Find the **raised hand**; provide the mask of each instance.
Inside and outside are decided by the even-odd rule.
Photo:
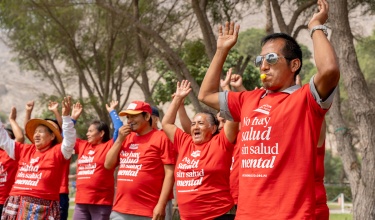
[[[31,112],[33,109],[34,105],[34,101],[33,100],[28,102],[27,102],[25,106],[25,110]]]
[[[118,103],[118,101],[116,100],[112,100],[110,104],[111,105],[106,104],[106,108],[108,112],[109,113],[117,107]]]
[[[65,99],[62,102],[62,116],[68,116],[70,114],[71,108],[71,98],[72,97],[68,96],[63,98]]]
[[[226,22],[224,28],[220,25],[219,27],[218,34],[217,46],[217,50],[222,49],[228,50],[232,48],[236,43],[237,42],[238,34],[240,27],[241,26],[237,25],[235,26],[234,22]]]
[[[231,78],[230,85],[236,88],[242,87],[243,85],[243,79],[241,75],[237,74],[233,74]]]
[[[9,115],[9,121],[13,121],[11,120],[15,121],[17,116],[17,111],[15,107],[13,106],[11,109],[11,111]]]
[[[175,94],[174,92],[174,97],[184,98],[188,95],[191,90],[190,86],[190,82],[186,80],[182,80],[181,82],[177,82],[177,86]]]
[[[230,86],[232,73],[232,68],[230,68],[227,72],[226,76],[224,80],[222,78],[220,81],[220,86],[224,92],[225,90],[229,91],[231,90],[229,84]]]
[[[83,108],[81,104],[80,103],[80,102],[75,103],[77,104],[73,104],[73,106],[71,116],[73,120],[78,120],[79,116],[82,114]]]
[[[316,13],[314,13],[314,14],[308,25],[309,29],[313,28],[313,27],[318,25],[322,25],[327,21],[328,17],[329,8],[327,0],[318,0],[318,3],[317,1],[319,11]]]
[[[53,112],[59,111],[58,110],[58,106],[59,106],[58,102],[55,102],[50,100],[48,104],[48,110],[52,111]]]

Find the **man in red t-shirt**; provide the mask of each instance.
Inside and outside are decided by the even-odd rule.
[[[128,105],[126,110],[121,111],[118,115],[127,117],[127,124],[122,126],[119,131],[119,135],[116,141],[107,154],[105,164],[105,169],[111,169],[119,165],[117,176],[117,187],[115,200],[110,218],[115,220],[120,219],[164,219],[165,213],[165,208],[171,194],[174,181],[173,174],[175,158],[171,143],[166,136],[164,132],[152,128],[152,121],[151,117],[152,111],[151,107],[148,103],[141,101],[134,101]]]
[[[235,219],[315,219],[315,183],[314,178],[315,172],[316,148],[323,119],[332,102],[334,92],[340,77],[338,64],[335,52],[327,38],[324,24],[328,17],[328,4],[326,0],[318,0],[320,11],[313,16],[308,25],[314,45],[315,59],[318,72],[307,84],[301,87],[295,84],[295,78],[301,69],[302,61],[302,52],[296,41],[288,35],[281,33],[271,34],[263,39],[261,55],[256,57],[255,65],[259,68],[265,90],[257,90],[245,92],[225,92],[219,93],[220,75],[223,65],[229,51],[237,41],[239,26],[235,27],[233,23],[226,23],[224,31],[220,26],[216,53],[202,83],[198,98],[206,104],[220,111],[226,119],[241,122],[241,128],[238,141],[240,148],[239,190],[238,207]]]

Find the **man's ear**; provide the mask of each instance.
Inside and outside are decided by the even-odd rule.
[[[300,68],[301,64],[301,63],[300,59],[296,59],[298,58],[291,60],[290,62],[290,66],[293,73],[294,73]]]
[[[146,113],[146,115],[144,117],[146,121],[149,121],[151,117],[151,114],[150,113]]]

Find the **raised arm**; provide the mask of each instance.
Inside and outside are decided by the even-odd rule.
[[[77,103],[73,104],[73,106],[71,114],[71,119],[75,121],[77,121],[80,116],[81,115],[83,111],[83,106],[79,103],[81,102],[75,102]]]
[[[59,104],[56,102],[50,100],[48,104],[48,110],[50,110],[54,115],[60,127],[62,127],[62,118],[59,112],[58,108]]]
[[[34,105],[34,101],[30,101],[26,103],[25,110],[24,129],[26,126],[27,122],[31,119],[31,115],[33,110]]]
[[[326,36],[323,31],[319,29],[314,31],[311,36],[313,41],[314,54],[315,62],[318,72],[314,78],[314,83],[318,93],[319,93],[321,99],[324,100],[328,98],[338,84],[340,76],[338,60],[334,49]],[[324,25],[328,18],[328,13],[329,9],[328,5],[327,0],[318,0],[319,12],[314,14],[307,27],[311,30],[319,25]]]
[[[177,128],[175,124],[175,123],[177,112],[181,104],[185,98],[189,93],[191,91],[190,84],[187,80],[183,80],[181,83],[177,81],[177,86],[175,94],[170,106],[169,107],[162,121],[162,126],[163,130],[166,134],[172,143],[174,142],[174,136]]]
[[[62,122],[63,140],[61,146],[61,151],[65,159],[70,159],[71,156],[73,152],[76,139],[76,131],[74,127],[74,123],[69,115],[71,110],[71,98],[69,95],[68,97],[64,97],[64,99],[62,102]]]
[[[188,115],[187,114],[184,104],[184,100],[182,100],[180,105],[178,109],[178,114],[182,128],[186,134],[187,133],[190,134],[191,121]],[[175,95],[174,93],[172,96],[172,100],[175,96]]]
[[[106,104],[106,108],[110,116],[114,127],[113,139],[115,142],[118,136],[118,132],[120,128],[123,124],[123,123],[119,117],[115,109],[117,106],[118,105],[118,101],[116,100],[112,100],[110,104]]]
[[[118,161],[119,157],[119,153],[121,149],[123,141],[124,141],[126,137],[130,134],[132,130],[130,125],[129,124],[125,124],[119,129],[119,133],[118,137],[111,148],[107,153],[105,161],[104,166],[106,169],[111,169],[115,167]]]
[[[12,107],[11,111],[9,115],[9,120],[13,133],[15,137],[15,141],[17,142],[24,143],[24,136],[21,128],[16,121],[17,113],[17,111],[15,107]]]
[[[235,44],[238,38],[239,26],[235,26],[233,22],[229,23],[226,21],[224,31],[222,26],[219,27],[219,34],[217,42],[217,48],[216,52],[202,83],[198,96],[198,99],[207,105],[218,110],[220,109],[219,102],[219,97],[218,95],[220,83],[220,76],[225,61],[230,50]]]

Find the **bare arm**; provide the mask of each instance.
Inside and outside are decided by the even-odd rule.
[[[164,219],[165,215],[165,208],[168,201],[169,196],[172,191],[174,182],[174,165],[168,165],[164,165],[164,167],[165,175],[163,183],[162,188],[158,202],[153,211],[153,216],[152,220],[159,220]]]
[[[238,36],[239,26],[235,26],[233,22],[229,23],[227,21],[225,25],[224,32],[222,26],[219,27],[219,36],[217,42],[217,48],[216,52],[202,83],[198,96],[198,99],[207,105],[213,108],[218,110],[220,109],[218,91],[219,93],[220,78],[220,74],[222,70],[225,61],[230,50],[235,44]]]
[[[336,54],[331,44],[325,35],[322,30],[316,30],[312,36],[314,52],[315,61],[318,72],[314,78],[314,83],[318,93],[322,100],[327,99],[337,85],[339,81],[340,75],[339,67]],[[309,29],[311,29],[315,26],[324,24],[328,18],[328,13],[329,9],[328,5],[327,0],[318,0],[319,12],[314,14],[308,25]]]
[[[17,142],[24,143],[24,136],[21,128],[16,121],[17,113],[17,111],[15,107],[12,107],[11,111],[9,115],[9,121],[13,132],[15,137],[15,141]]]
[[[119,153],[122,147],[122,144],[126,137],[130,134],[131,130],[131,126],[127,124],[125,125],[124,125],[119,129],[119,133],[118,137],[111,148],[108,152],[105,160],[104,167],[107,169],[113,169],[116,165],[119,157]]]
[[[183,80],[180,84],[180,82],[177,83],[177,87],[174,98],[173,98],[172,102],[167,111],[162,121],[162,126],[163,130],[172,143],[174,142],[174,136],[177,128],[175,124],[175,123],[177,112],[180,106],[184,99],[189,93],[191,91],[190,84],[187,80]]]
[[[24,127],[25,128],[27,123],[31,118],[32,111],[34,106],[34,101],[30,101],[26,103],[25,110],[26,110],[25,112]]]
[[[49,110],[54,113],[56,119],[60,127],[62,127],[62,118],[58,110],[58,103],[53,101],[49,101],[48,106],[48,110]]]
[[[180,105],[178,109],[178,114],[182,128],[186,133],[190,134],[191,121],[188,115],[187,114],[184,104],[184,100],[182,100]]]
[[[229,121],[227,120],[224,125],[224,132],[226,136],[226,137],[230,143],[235,143],[236,141],[237,136],[239,129],[239,122],[235,122]]]

